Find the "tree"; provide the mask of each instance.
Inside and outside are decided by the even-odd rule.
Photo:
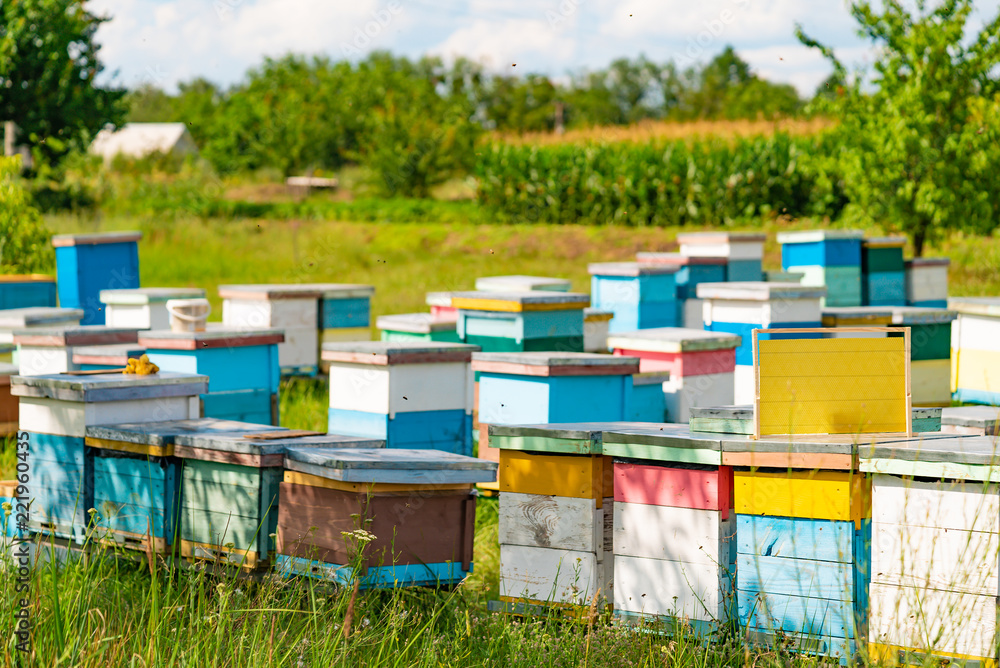
[[[47,270],[51,267],[54,254],[49,242],[49,234],[44,225],[39,211],[30,205],[29,196],[19,180],[20,168],[20,157],[6,158],[0,156],[0,274],[19,273],[30,273]]]
[[[972,0],[945,0],[928,12],[924,0],[917,0],[915,13],[911,13],[897,0],[887,0],[880,14],[867,1],[853,4],[850,12],[859,25],[859,34],[879,48],[870,79],[863,70],[851,79],[832,51],[796,28],[801,43],[819,50],[834,64],[834,81],[845,82],[833,97],[821,96],[815,103],[840,121],[834,131],[842,148],[836,158],[854,214],[910,234],[917,255],[946,229],[957,228],[980,232],[994,228],[996,209],[995,163],[984,157],[996,155],[997,121],[989,113],[996,110],[998,87],[995,68],[1000,58],[1000,14],[987,23],[977,35],[967,36],[967,23],[974,6]]]
[[[98,28],[106,19],[86,11],[84,0],[16,0],[0,3],[0,120],[13,120],[21,130],[21,137],[34,145],[40,157],[50,160],[59,158],[72,148],[85,142],[105,125],[122,123],[125,117],[124,90],[99,87],[95,79],[104,68],[98,56],[100,47],[93,39]]]

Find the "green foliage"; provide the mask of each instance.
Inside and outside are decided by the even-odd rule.
[[[939,237],[946,228],[981,232],[993,230],[998,210],[996,176],[998,135],[996,66],[1000,63],[1000,15],[990,20],[978,34],[967,36],[967,22],[974,9],[973,0],[945,0],[927,12],[924,2],[918,2],[915,14],[896,1],[886,2],[880,14],[867,2],[854,3],[850,9],[862,36],[876,45],[878,55],[869,78],[863,70],[834,95],[821,97],[816,105],[841,120],[834,132],[840,147],[834,156],[852,205],[848,214],[863,220],[879,221],[912,236],[916,254],[921,254],[925,243]],[[832,52],[797,29],[801,42],[819,50],[835,64],[835,82],[847,82],[847,72]]]
[[[94,39],[96,31],[105,20],[87,11],[84,0],[20,0],[0,3],[0,106],[0,120],[13,120],[20,129],[19,142],[33,144],[37,162],[48,162],[59,158],[75,146],[81,146],[106,124],[121,124],[127,110],[122,102],[125,91],[100,87],[94,81],[103,68],[99,56],[99,47]]]
[[[0,157],[0,274],[34,273],[50,269],[53,262],[53,251],[49,243],[49,234],[38,211],[29,203],[29,195],[19,179],[20,157],[6,158]]]
[[[525,222],[649,225],[720,225],[778,215],[836,215],[842,203],[836,180],[811,168],[808,155],[819,148],[818,139],[795,139],[781,133],[768,137],[757,137],[728,142],[719,140],[579,145],[519,146],[496,144],[482,150],[476,173],[479,179],[478,201],[503,220]]]
[[[126,100],[129,109],[128,120],[132,122],[184,122],[197,146],[203,146],[212,136],[211,127],[222,100],[223,95],[216,85],[203,78],[197,78],[189,82],[178,83],[178,94],[172,97],[149,83],[128,93]]]

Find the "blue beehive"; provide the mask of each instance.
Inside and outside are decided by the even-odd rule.
[[[594,307],[612,310],[615,314],[610,324],[610,332],[633,331],[639,329],[676,326],[678,313],[676,278],[678,267],[663,264],[658,265],[622,262],[618,263],[599,263],[588,265],[591,276],[591,299]]]
[[[385,439],[388,448],[433,449],[465,455],[471,455],[473,395],[473,381],[470,365],[473,352],[479,350],[478,346],[432,341],[374,341],[364,342],[324,344],[322,360],[329,364],[330,389],[329,432]]]
[[[371,339],[370,322],[371,301],[375,288],[369,285],[341,284],[314,284],[320,291],[319,320],[320,342],[367,340]]]
[[[766,235],[760,233],[738,232],[695,232],[677,235],[677,240],[681,254],[688,257],[710,258],[723,258],[726,262],[726,282],[762,281],[762,260]]]
[[[681,327],[701,329],[703,325],[702,312],[702,302],[697,299],[696,290],[698,284],[703,283],[723,282],[727,280],[727,259],[723,257],[691,257],[678,253],[643,252],[637,254],[637,260],[643,263],[673,266],[678,268],[675,280],[677,287],[677,326]]]
[[[824,306],[862,306],[862,243],[864,232],[857,230],[828,230],[824,231],[789,232],[778,234],[777,241],[782,244],[782,269],[804,274],[801,284],[805,286],[825,286],[827,290]]]
[[[139,333],[139,343],[146,347],[150,361],[164,370],[207,375],[210,379],[208,392],[201,396],[202,416],[264,424],[278,425],[278,389],[280,378],[278,346],[285,338],[279,330],[238,330],[233,328],[211,327],[203,332],[148,331]]]
[[[30,307],[56,307],[56,283],[54,277],[43,275],[31,274],[29,275],[6,275],[0,276],[0,310],[25,308]]]
[[[80,308],[84,310],[83,325],[98,325],[105,323],[105,314],[99,297],[101,290],[116,289],[133,289],[139,287],[139,263],[137,243],[142,236],[140,232],[115,232],[102,234],[56,235],[52,239],[56,254],[59,304],[66,308]]]
[[[862,297],[864,305],[879,306],[905,306],[906,302],[905,264],[903,254],[906,237],[869,238],[864,241],[862,249]]]
[[[584,310],[591,300],[585,294],[536,290],[514,293],[486,292],[470,292],[452,293],[451,305],[458,309],[457,333],[463,342],[479,346],[485,351],[494,352],[541,351],[555,350],[581,352],[584,345]]]

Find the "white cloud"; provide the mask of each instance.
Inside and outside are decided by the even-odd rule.
[[[568,62],[576,49],[574,39],[568,35],[555,33],[545,20],[514,19],[495,22],[476,20],[471,25],[457,29],[439,45],[432,47],[429,51],[446,57],[467,56],[497,70],[512,70],[515,63],[519,72],[533,72],[548,69],[553,62]]]

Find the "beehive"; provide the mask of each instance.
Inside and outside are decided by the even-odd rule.
[[[862,247],[862,304],[874,306],[903,306],[907,304],[906,293],[905,269],[903,250],[906,241],[906,237],[865,238]]]
[[[94,456],[85,450],[86,428],[93,425],[184,420],[198,417],[197,395],[207,390],[208,379],[204,376],[163,372],[154,375],[125,375],[120,373],[79,376],[61,374],[12,377],[11,393],[19,398],[19,430],[28,433],[30,458],[32,509],[30,526],[33,532],[84,542],[89,525],[88,510],[94,507]]]
[[[261,424],[279,424],[278,391],[280,379],[279,360],[284,334],[279,330],[254,329],[246,330],[214,325],[202,332],[177,332],[162,330],[140,332],[138,339],[141,345],[146,346],[149,359],[163,370],[203,374],[209,377],[209,390],[201,396],[201,416]]]
[[[480,346],[485,352],[549,351],[582,352],[584,342],[583,311],[589,304],[589,297],[585,294],[542,291],[516,293],[470,292],[452,294],[451,304],[458,310],[458,334],[463,342]]]
[[[33,307],[47,307],[52,308],[56,306],[56,283],[54,277],[40,274],[30,274],[26,275],[0,275],[0,310],[19,309]]]
[[[906,301],[907,305],[936,308],[946,308],[948,304],[948,270],[951,261],[947,258],[915,258],[905,261],[905,279]]]
[[[825,306],[861,306],[863,302],[862,295],[862,241],[864,232],[856,230],[827,230],[823,231],[792,232],[778,233],[777,240],[782,246],[782,270],[803,273],[802,286],[823,286],[828,289],[823,301]]]
[[[658,327],[671,327],[677,325],[678,315],[677,288],[675,280],[680,268],[670,264],[644,264],[636,262],[592,263],[587,268],[591,275],[591,299],[594,307],[611,310],[614,314],[608,330],[613,333]]]
[[[84,310],[82,325],[105,325],[105,313],[99,297],[101,290],[139,288],[139,271],[138,242],[143,235],[139,232],[113,232],[99,234],[57,235],[51,238],[55,248],[59,305],[65,308],[79,308]]]
[[[396,449],[369,450],[289,447],[278,511],[278,568],[283,572],[318,578],[349,586],[356,577],[360,587],[443,586],[459,584],[473,569],[473,542],[475,530],[475,499],[471,485],[496,479],[496,464],[441,451]]]
[[[736,349],[734,401],[739,404],[752,403],[754,384],[753,377],[752,330],[774,327],[787,328],[813,328],[821,325],[821,300],[825,293],[825,288],[803,286],[791,283],[749,283],[715,283],[698,285],[698,296],[706,301],[704,312],[705,324],[704,329],[712,332],[734,334],[741,338],[741,343]]]
[[[677,235],[681,255],[689,257],[721,257],[726,259],[726,281],[733,282],[758,281],[762,279],[762,260],[766,235],[758,233],[732,232],[696,232]]]
[[[254,433],[275,431],[281,429],[261,425],[208,418],[113,425],[93,425],[86,428],[85,446],[93,465],[94,494],[93,507],[97,510],[95,540],[128,548],[167,554],[178,544],[179,528],[181,461],[173,455],[176,435],[198,433]]]
[[[285,453],[288,448],[342,448],[363,449],[384,447],[384,441],[350,436],[274,431],[267,426],[258,433],[202,433],[180,434],[175,437],[174,455],[184,460],[181,478],[180,555],[191,560],[215,561],[252,570],[270,565],[273,561],[279,509],[279,486],[283,478]]]
[[[763,279],[766,282],[787,282],[800,284],[805,275],[800,272],[792,272],[777,270],[769,270],[764,272]]]
[[[65,328],[77,327],[84,314],[83,309],[47,307],[27,307],[7,310],[0,310],[0,343],[13,343],[13,332],[23,330]]]
[[[666,388],[670,387],[671,375],[668,371],[652,371],[633,374],[632,379],[632,394],[629,404],[629,410],[625,419],[631,421],[663,423],[669,421]]]
[[[995,435],[1000,432],[1000,408],[989,406],[963,406],[942,408],[941,431],[947,433],[965,435]]]
[[[329,428],[330,432],[384,439],[388,448],[432,449],[465,455],[472,455],[473,379],[469,364],[476,346],[455,343],[400,341],[324,344],[323,359],[330,364],[330,393]]]
[[[438,317],[456,319],[457,321],[458,315],[457,309],[452,305],[452,297],[457,292],[430,292],[426,294],[425,302],[430,308],[431,314]]]
[[[869,630],[869,654],[888,665],[908,665],[930,661],[938,665],[997,666],[997,628],[996,599],[1000,593],[998,559],[1000,555],[1000,496],[998,492],[996,443],[993,437],[976,436],[879,444],[861,450],[861,469],[872,476],[871,608]]]
[[[311,287],[317,287],[320,293],[319,314],[319,336],[321,343],[340,341],[363,341],[371,339],[370,323],[371,301],[375,290],[374,286],[354,284],[315,284]]]
[[[84,371],[107,370],[116,370],[120,371],[126,367],[129,359],[139,359],[146,351],[145,347],[137,343],[129,343],[125,344],[112,344],[74,347],[72,354],[72,362],[74,367]]]
[[[614,614],[622,619],[688,623],[696,634],[705,637],[736,618],[733,603],[735,541],[735,525],[732,513],[732,468],[721,465],[721,438],[717,435],[695,434],[680,425],[656,425],[637,430],[624,425],[604,432],[603,453],[614,458],[614,508],[613,512],[614,580]]]
[[[675,281],[677,288],[677,317],[674,326],[699,329],[703,329],[702,301],[697,299],[696,286],[701,283],[722,282],[726,280],[727,260],[722,257],[691,257],[678,253],[641,252],[636,255],[637,262],[649,264],[660,264],[676,267]]]
[[[754,435],[754,417],[752,404],[743,406],[724,406],[691,408],[690,427],[692,431],[710,433],[722,433],[748,435]],[[912,407],[911,412],[911,425],[914,433],[922,433],[943,431],[942,411],[947,409],[932,407]]]
[[[959,314],[952,326],[951,360],[952,366],[951,377],[953,397],[958,402],[991,405],[1000,405],[1000,298],[962,298],[949,299],[949,308]]]
[[[99,298],[104,305],[105,317],[105,324],[114,327],[127,327],[142,330],[170,330],[170,316],[165,305],[167,301],[173,299],[205,298],[205,290],[198,288],[137,288],[135,289],[113,289],[100,291]]]
[[[76,349],[84,346],[126,344],[133,344],[137,342],[137,330],[126,328],[115,328],[97,325],[60,328],[36,328],[14,332],[14,341],[17,346],[19,374],[23,376],[56,374],[81,370],[73,358]]]
[[[399,341],[429,341],[459,343],[460,341],[457,331],[457,323],[454,318],[427,313],[411,313],[382,316],[378,317],[376,325],[381,332],[380,339],[388,342]]]
[[[610,322],[614,315],[610,309],[586,308],[584,312],[584,352],[593,352],[604,353],[608,351],[607,342],[610,326]]]
[[[539,290],[543,291],[568,292],[572,286],[569,280],[560,278],[514,275],[503,276],[481,277],[476,279],[475,286],[475,291],[492,292],[519,292]]]
[[[657,328],[609,336],[608,343],[616,355],[638,357],[640,372],[667,371],[671,379],[664,384],[668,421],[673,422],[689,422],[691,407],[728,405],[734,402],[734,375],[736,360],[736,349],[741,343],[740,336],[685,328]]]

